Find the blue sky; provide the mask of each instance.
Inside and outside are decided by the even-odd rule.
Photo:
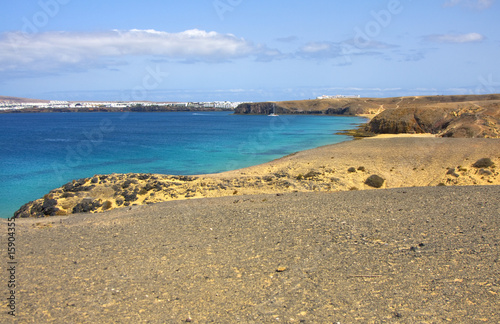
[[[358,94],[364,96],[383,96],[500,93],[500,4],[495,0],[414,0],[302,1],[210,0],[188,1],[150,0],[139,1],[69,0],[5,1],[0,14],[0,95],[59,100],[208,101],[217,100],[250,101],[307,99],[324,94]]]

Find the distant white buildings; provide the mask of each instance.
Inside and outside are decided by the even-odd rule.
[[[319,99],[336,99],[353,98],[359,98],[362,96],[358,95],[333,95],[335,96],[327,95],[323,95],[316,98]]]
[[[209,108],[214,108],[235,109],[241,102],[220,101],[208,102],[162,102],[164,103],[156,102],[78,102],[60,101],[38,102],[27,102],[23,103],[8,101],[0,101],[0,110],[13,110],[29,108],[40,108],[44,109],[57,108],[101,108],[99,107],[114,108],[118,109],[130,107],[138,105],[145,106],[184,106],[186,107],[191,106]]]

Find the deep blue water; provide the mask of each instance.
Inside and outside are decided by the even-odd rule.
[[[347,140],[347,136],[333,135],[337,130],[350,129],[363,122],[363,118],[323,116],[243,116],[225,112],[196,113],[190,112],[172,112],[168,113],[58,113],[36,114],[0,114],[0,217],[9,217],[24,203],[41,197],[50,191],[74,179],[90,177],[96,174],[123,173],[201,174],[225,171],[263,163],[298,151]]]

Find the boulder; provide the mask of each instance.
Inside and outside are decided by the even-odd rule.
[[[489,158],[481,158],[473,164],[473,167],[478,168],[488,168],[494,165],[493,161]]]
[[[386,180],[377,175],[371,175],[370,177],[366,179],[365,184],[371,187],[376,188],[381,188]]]

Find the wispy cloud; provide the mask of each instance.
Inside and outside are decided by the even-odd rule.
[[[63,67],[84,68],[88,66],[109,65],[114,64],[118,61],[125,62],[128,56],[153,56],[163,59],[188,60],[211,62],[216,62],[254,56],[262,60],[264,56],[269,60],[280,55],[278,51],[269,49],[262,45],[256,45],[244,39],[231,34],[223,34],[195,29],[176,33],[171,33],[153,30],[140,30],[134,29],[126,31],[115,30],[106,32],[83,33],[67,32],[49,32],[27,35],[20,32],[11,32],[0,35],[0,71],[30,70],[39,71],[46,71]]]
[[[297,51],[296,56],[308,59],[327,59],[350,56],[364,56],[362,55],[370,56],[383,54],[379,51],[397,47],[396,46],[381,42],[371,41],[365,44],[364,43],[362,49],[353,39],[342,42],[311,42],[304,45]]]
[[[449,0],[444,3],[443,7],[453,7],[458,5],[462,5],[471,8],[482,10],[490,8],[493,4],[495,0]]]
[[[486,37],[478,33],[468,33],[464,34],[441,34],[429,35],[425,37],[425,40],[433,42],[442,43],[464,43],[479,42],[484,40]]]

